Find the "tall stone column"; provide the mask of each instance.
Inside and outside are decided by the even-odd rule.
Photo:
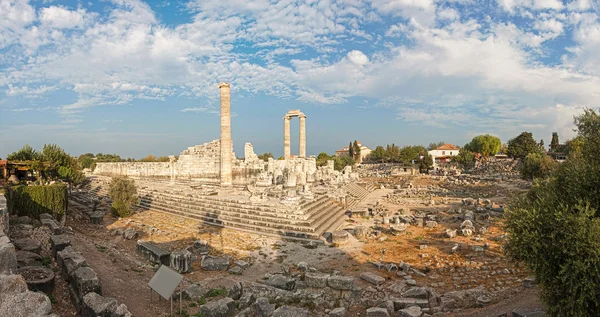
[[[290,159],[291,155],[291,151],[290,147],[291,143],[290,138],[290,123],[291,117],[286,116],[286,117],[282,118],[284,119],[284,159]]]
[[[306,116],[300,116],[299,119],[299,124],[300,128],[299,135],[299,157],[305,158],[306,156]]]
[[[230,94],[230,84],[222,81],[218,86],[220,90],[220,149],[221,153],[220,164],[220,186],[232,186],[232,151],[231,128]]]

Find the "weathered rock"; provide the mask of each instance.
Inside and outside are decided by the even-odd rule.
[[[385,278],[371,272],[364,272],[360,274],[360,278],[366,281],[375,285],[380,285],[384,283],[385,283]]]
[[[344,245],[348,243],[350,234],[346,231],[342,230],[338,231],[336,231],[332,233],[331,240],[332,238],[332,243],[338,245]]]
[[[116,309],[111,317],[132,317],[132,315],[129,311],[127,306],[124,304],[120,304]]]
[[[411,288],[407,290],[407,292],[403,295],[409,298],[418,298],[427,299],[428,296],[426,288],[422,287],[411,287]]]
[[[367,317],[389,317],[389,314],[386,308],[377,307],[374,307],[367,309],[366,314]]]
[[[71,242],[69,237],[65,235],[54,235],[50,238],[52,249],[52,253],[54,258],[56,258],[58,252],[63,250],[67,247],[71,245]]]
[[[225,271],[229,268],[230,262],[230,257],[226,256],[219,257],[213,256],[209,256],[207,255],[202,258],[201,264],[201,268],[208,271]]]
[[[90,292],[83,296],[82,304],[81,317],[95,317],[99,316],[104,317],[112,317],[114,313],[118,306],[116,299],[102,296],[94,292]]]
[[[467,228],[468,229],[472,229],[470,230],[474,229],[474,226],[471,220],[466,220],[461,223],[461,229]]]
[[[36,292],[27,291],[13,295],[5,297],[4,300],[0,301],[0,316],[23,317],[30,317],[47,316],[51,311],[51,301],[45,294]]]
[[[418,306],[412,306],[407,308],[399,310],[397,313],[397,316],[400,317],[420,317],[422,314],[421,308]]]
[[[0,303],[2,303],[5,297],[14,295],[28,291],[27,285],[24,279],[21,275],[15,274],[8,275],[0,274]]]
[[[327,285],[332,288],[338,290],[352,290],[354,286],[354,277],[346,276],[329,276],[327,279]]]
[[[158,264],[169,265],[170,259],[170,254],[167,250],[162,249],[153,243],[140,240],[137,243],[136,250],[144,255],[148,259],[153,262]]]
[[[486,306],[490,304],[491,302],[491,298],[487,296],[483,295],[477,298],[476,303],[477,306]]]
[[[192,265],[192,255],[190,251],[186,250],[178,250],[170,253],[170,267],[176,271],[180,273],[187,273],[191,271]]]
[[[234,265],[238,266],[243,269],[247,269],[250,265],[249,263],[243,260],[236,260],[235,262],[234,260]]]
[[[239,266],[235,266],[228,270],[228,273],[236,275],[242,275],[243,273],[243,269]]]
[[[362,237],[366,236],[367,232],[367,228],[364,226],[356,226],[354,229],[354,236],[358,238],[362,238]]]
[[[123,237],[127,240],[132,240],[137,238],[138,237],[138,233],[136,229],[131,227],[128,228],[123,231]]]
[[[447,237],[449,238],[453,238],[456,237],[457,230],[449,229],[448,228],[445,232]]]
[[[200,312],[203,316],[208,317],[230,317],[235,315],[236,306],[235,301],[231,298],[228,297],[215,301],[210,302],[200,307]]]
[[[304,281],[308,287],[315,288],[323,288],[327,286],[327,280],[330,275],[329,274],[319,273],[307,273],[309,272],[305,273],[305,277]]]
[[[41,243],[38,241],[33,239],[27,238],[22,238],[24,239],[19,239],[14,241],[14,244],[16,248],[23,251],[27,251],[39,254],[39,253],[41,249]]]
[[[62,234],[62,228],[55,220],[51,219],[42,219],[40,220],[43,226],[47,227],[51,230],[53,234],[58,235]]]
[[[461,229],[461,232],[463,236],[467,237],[472,235],[473,231],[470,229],[468,229],[464,228],[466,229]]]
[[[398,266],[399,266],[399,267],[403,272],[408,273],[408,272],[410,269],[410,265],[408,263],[404,262],[400,262]]]
[[[62,275],[65,280],[70,281],[72,275],[78,268],[83,267],[87,267],[88,265],[85,259],[81,253],[76,251],[71,247],[66,247],[64,250],[57,252],[57,261],[61,269]]]
[[[438,223],[435,221],[426,221],[425,226],[425,227],[430,228],[434,228],[438,226]]]
[[[79,307],[83,298],[83,296],[90,292],[94,292],[101,295],[102,293],[100,282],[94,270],[88,267],[79,267],[73,274],[71,282],[71,289],[73,293],[71,295],[75,305]]]
[[[249,293],[245,293],[239,298],[238,303],[238,308],[243,309],[250,306],[255,302],[256,298],[254,295],[254,294],[247,292]]]
[[[273,313],[272,317],[307,317],[310,315],[309,314],[308,310],[302,308],[289,306],[280,306],[280,307],[276,309]]]
[[[285,290],[294,290],[295,288],[295,284],[296,280],[282,275],[271,275],[265,282],[265,284],[274,287]]]
[[[3,195],[0,195],[0,236],[8,234],[9,230],[10,214],[9,216],[8,209],[6,199]]]
[[[0,237],[0,273],[6,273],[10,274],[16,272],[17,268],[17,261],[15,248],[12,243],[8,242],[8,238],[4,236],[5,237]]]
[[[425,299],[413,298],[400,298],[398,299],[394,299],[393,301],[394,305],[394,309],[397,310],[403,309],[412,306],[418,306],[422,308],[425,308],[429,306],[429,301]]]
[[[45,220],[54,220],[53,216],[47,213],[43,213],[39,215],[39,219],[40,221]]]
[[[479,296],[484,295],[484,290],[483,285],[475,288],[464,290],[448,292],[443,294],[441,299],[443,303],[444,307],[450,309],[458,307],[466,308],[476,306],[476,300]]]
[[[271,317],[275,309],[275,305],[274,304],[270,304],[268,299],[263,297],[259,298],[257,298],[253,306],[255,312],[258,317]]]
[[[184,290],[182,295],[184,299],[193,300],[195,300],[205,296],[209,291],[210,290],[198,284],[193,284],[189,286]]]
[[[346,308],[342,307],[338,307],[338,308],[333,309],[329,314],[330,317],[344,317],[346,312]]]
[[[306,272],[308,269],[308,264],[306,262],[302,261],[303,262],[299,262],[296,266],[297,269],[301,272]]]

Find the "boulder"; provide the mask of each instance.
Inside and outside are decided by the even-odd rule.
[[[8,275],[0,274],[0,303],[2,303],[6,297],[15,295],[21,293],[26,292],[28,289],[25,280],[21,275],[15,274]]]
[[[229,268],[230,262],[230,257],[226,256],[216,257],[218,256],[211,256],[207,255],[202,258],[201,263],[201,267],[203,270],[210,271],[225,271]]]
[[[367,317],[389,317],[389,314],[386,308],[377,307],[374,307],[367,309],[366,314]]]
[[[338,290],[352,290],[354,286],[354,277],[346,276],[329,276],[327,279],[327,285],[332,288]]]
[[[27,251],[39,254],[41,249],[41,243],[38,241],[33,239],[27,238],[22,238],[24,239],[19,239],[14,241],[14,244],[16,248],[23,251]]]
[[[410,265],[408,263],[401,261],[398,266],[402,271],[403,272],[408,273],[408,272],[410,269]]]
[[[236,275],[242,275],[244,270],[239,266],[235,266],[228,270],[228,273]]]
[[[17,260],[15,248],[13,244],[9,242],[8,238],[4,236],[5,237],[0,237],[0,273],[6,273],[10,274],[16,272],[17,268]]]
[[[61,269],[62,275],[65,280],[70,281],[72,275],[75,271],[81,267],[87,267],[88,265],[85,259],[81,253],[76,251],[71,247],[66,247],[64,250],[57,252],[57,261]]]
[[[123,237],[127,240],[132,240],[137,238],[138,237],[138,233],[136,229],[131,227],[128,228],[123,231]]]
[[[72,299],[76,307],[80,307],[84,296],[88,293],[93,292],[98,294],[102,294],[100,282],[94,270],[88,267],[81,267],[74,271],[70,285]]]
[[[71,245],[71,242],[69,237],[65,235],[54,235],[50,238],[52,249],[52,253],[54,258],[56,258],[57,254],[58,251],[62,251],[63,250],[67,247]]]
[[[236,303],[232,298],[226,297],[225,298],[215,301],[210,302],[204,305],[200,306],[200,313],[205,317],[231,317],[235,315]]]
[[[40,221],[45,220],[54,220],[53,216],[47,213],[43,213],[39,215],[39,219]]]
[[[254,294],[247,292],[249,293],[245,293],[239,298],[238,303],[238,308],[243,309],[244,309],[250,306],[255,302],[256,298],[254,295]]]
[[[462,235],[466,237],[471,236],[473,232],[472,229],[470,229],[464,228],[466,229],[461,229],[461,231]]]
[[[401,298],[397,299],[393,299],[394,309],[398,310],[406,308],[412,306],[418,306],[422,308],[425,308],[429,306],[429,301],[425,299],[409,298]]]
[[[271,317],[275,309],[275,305],[274,304],[270,304],[268,299],[263,297],[259,298],[257,298],[253,306],[255,312],[258,317]]]
[[[435,221],[426,221],[425,226],[425,227],[430,228],[434,228],[438,226],[438,223]]]
[[[360,274],[360,278],[372,284],[376,285],[380,285],[384,283],[385,282],[385,278],[371,272],[364,272]]]
[[[346,312],[346,308],[342,307],[338,307],[338,308],[333,309],[329,314],[330,317],[344,317]]]
[[[267,285],[281,289],[286,290],[294,290],[296,281],[295,279],[286,277],[287,276],[279,275],[271,275],[265,282]]]
[[[42,260],[43,260],[41,256],[35,253],[27,251],[17,251],[16,254],[17,263],[18,267],[33,266],[41,266],[42,264]]]
[[[308,264],[306,262],[303,261],[299,262],[296,266],[297,270],[301,272],[306,272],[308,269]]]
[[[116,299],[102,296],[94,292],[90,292],[83,296],[83,302],[81,312],[81,317],[95,317],[99,316],[104,317],[112,317],[114,313],[118,306]]]
[[[236,260],[235,262],[234,260],[234,265],[235,265],[243,269],[247,269],[250,265],[249,263],[243,260]]]
[[[457,231],[458,230],[448,229],[445,232],[445,233],[448,238],[452,238],[456,237]]]
[[[327,280],[330,275],[329,274],[319,273],[310,273],[306,272],[304,278],[305,285],[312,288],[325,288],[327,285]]]
[[[200,298],[205,296],[209,291],[210,290],[198,284],[193,284],[189,286],[184,290],[182,295],[184,299],[192,300],[193,301]],[[176,298],[179,299],[178,295]]]
[[[132,315],[129,311],[127,306],[124,304],[120,304],[116,309],[111,317],[132,317]]]
[[[420,317],[422,314],[421,307],[417,306],[412,306],[407,308],[399,310],[397,313],[397,316],[400,317]]]
[[[0,316],[23,317],[30,317],[47,316],[51,311],[51,301],[45,294],[37,292],[26,291],[10,296],[6,296],[0,303]]]
[[[410,287],[412,288],[408,289],[404,295],[405,297],[412,298],[416,298],[427,299],[428,297],[427,289],[424,287]]]
[[[310,312],[306,309],[297,307],[287,306],[280,306],[280,307],[276,309],[273,313],[272,317],[308,317]]]
[[[51,219],[42,219],[40,220],[43,226],[47,227],[51,230],[53,234],[58,235],[62,233],[62,228],[55,220]]]

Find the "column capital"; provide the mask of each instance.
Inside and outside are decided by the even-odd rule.
[[[229,88],[230,86],[230,84],[226,82],[221,82],[218,84],[218,88]]]

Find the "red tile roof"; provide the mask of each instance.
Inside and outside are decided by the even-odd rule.
[[[459,150],[459,148],[451,144],[444,144],[435,149],[436,150]]]

